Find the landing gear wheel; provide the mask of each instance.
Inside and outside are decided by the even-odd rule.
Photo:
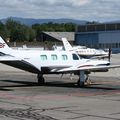
[[[78,86],[82,88],[85,86],[85,71],[80,71],[78,83]]]
[[[85,87],[85,83],[79,80],[78,81],[77,83],[78,87],[83,88]]]
[[[45,80],[43,76],[43,75],[38,74],[37,79],[38,77],[38,85],[44,85],[45,84]]]
[[[38,78],[38,85],[44,85],[45,83],[45,82],[44,78]]]

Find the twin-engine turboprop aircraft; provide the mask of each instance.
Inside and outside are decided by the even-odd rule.
[[[51,74],[70,73],[74,73],[79,75],[78,85],[82,87],[84,87],[85,79],[86,74],[92,71],[103,70],[107,70],[111,68],[115,68],[120,67],[120,65],[110,65],[110,63],[109,61],[97,60],[84,59],[79,56],[78,55],[76,52],[72,51],[73,52],[65,51],[51,51],[45,50],[41,51],[35,50],[17,50],[11,49],[1,37],[0,38],[0,62],[4,64],[18,68],[29,72],[37,74],[38,82],[40,84],[44,84],[45,81],[43,75],[46,74]]]

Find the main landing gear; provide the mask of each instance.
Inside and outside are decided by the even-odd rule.
[[[45,84],[45,80],[43,76],[43,74],[38,74],[37,77],[38,81],[38,85],[44,85]]]
[[[83,88],[85,85],[86,83],[86,85],[90,85],[91,83],[90,79],[89,78],[88,74],[85,74],[85,71],[80,71],[79,75],[79,79],[77,83],[79,87]],[[43,76],[43,74],[38,74],[37,77],[38,81],[38,85],[44,85],[45,84],[45,80]]]
[[[89,75],[87,73],[86,75],[84,71],[80,71],[79,78],[78,83],[77,81],[78,86],[82,88],[85,87],[85,83],[86,85],[90,85],[91,83],[90,78],[89,80]]]

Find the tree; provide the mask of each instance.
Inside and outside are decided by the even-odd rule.
[[[50,32],[74,32],[75,30],[75,28],[76,24],[70,23],[61,23],[61,24],[49,22],[50,23],[36,24],[32,25],[32,29],[34,29],[36,34],[36,39],[39,40],[40,40],[41,36],[40,37],[41,32],[45,31]]]
[[[8,38],[9,36],[9,32],[7,28],[6,29],[6,25],[4,25],[1,21],[0,23],[0,36],[2,36],[4,38]]]
[[[11,42],[12,41],[33,41],[35,38],[35,32],[33,28],[32,30],[32,28],[20,23],[21,22],[13,21],[12,19],[8,19],[6,23],[6,26],[10,33]]]
[[[15,29],[11,30],[11,32],[10,37],[11,41],[17,41],[15,42],[20,41],[24,41],[25,37],[25,36],[22,30],[20,29]]]
[[[75,30],[75,28],[76,24],[70,23],[52,23],[52,22],[40,24],[35,24],[31,26],[27,26],[23,24],[20,23],[20,22],[12,20],[13,19],[9,18],[4,25],[1,21],[0,24],[0,35],[4,38],[11,38],[11,41],[33,41],[34,39],[39,40],[41,39],[41,32],[45,31],[50,32],[74,32]]]
[[[36,35],[35,30],[34,30],[31,28],[27,29],[28,31],[28,39],[30,42],[34,40],[36,37]]]

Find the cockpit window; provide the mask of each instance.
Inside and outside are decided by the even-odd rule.
[[[76,54],[72,54],[73,60],[79,60],[79,58]]]
[[[45,55],[40,55],[41,60],[44,60],[42,61],[47,60],[47,56]]]

